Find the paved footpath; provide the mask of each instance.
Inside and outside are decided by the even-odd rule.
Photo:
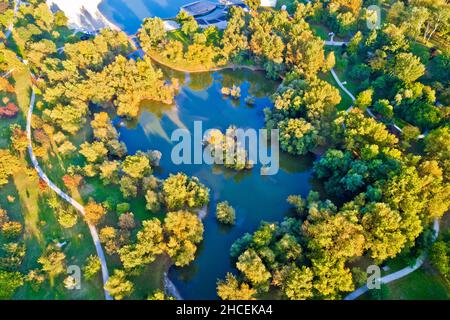
[[[10,36],[14,28],[14,21],[21,3],[21,1],[20,0],[16,0],[15,2],[14,11],[13,20],[9,26],[8,29],[5,34],[5,39],[8,39]]]
[[[50,180],[41,168],[33,152],[31,136],[31,123],[35,100],[35,93],[33,89],[32,93],[29,110],[27,118],[27,124],[28,150],[32,162],[41,179],[55,192],[62,198],[77,209],[85,217],[85,211],[83,206],[64,192]],[[95,226],[88,224],[89,228],[99,259],[100,257],[103,282],[104,285],[108,280],[109,276],[105,256]],[[388,275],[381,278],[380,281],[384,284],[397,280],[406,276],[413,272],[422,266],[427,254],[425,253],[416,260],[414,266],[410,266]],[[369,290],[366,285],[347,295],[344,300],[354,300]],[[331,72],[334,78],[343,91],[355,102],[355,97],[344,85],[340,80],[334,70],[333,68]],[[434,222],[435,238],[436,239],[439,233],[439,222],[436,218]],[[330,42],[326,42],[326,45],[337,46],[342,46],[345,42]],[[112,300],[112,299],[107,290],[104,290],[106,300]],[[8,30],[6,38],[8,38],[11,33],[13,28],[13,23]],[[20,1],[16,1],[14,12],[16,13],[20,4]]]
[[[409,266],[391,274],[385,276],[380,279],[381,284],[386,284],[402,278],[410,274],[420,268],[423,264],[427,256],[426,252],[421,255],[421,256],[417,258],[413,266]],[[344,300],[353,300],[357,298],[365,293],[369,291],[366,285],[359,288],[345,297]],[[439,233],[439,220],[435,218],[433,227],[435,232],[434,240],[436,239]]]
[[[27,117],[27,124],[26,128],[28,141],[28,150],[31,161],[40,178],[55,192],[62,198],[74,207],[81,213],[84,218],[85,214],[85,211],[83,206],[64,192],[50,180],[41,168],[33,151],[31,135],[31,124],[36,96],[34,90],[32,90],[29,109]],[[109,274],[105,257],[95,226],[88,224],[89,229],[96,249],[96,251],[101,263],[103,286],[105,285],[109,278]],[[14,20],[9,27],[8,31],[5,35],[6,39],[8,39],[12,32],[14,27]],[[14,17],[16,16],[21,2],[20,0],[15,0]],[[105,300],[112,300],[112,298],[107,290],[104,288]],[[19,57],[19,60],[23,61]]]
[[[80,212],[83,217],[85,216],[85,211],[83,206],[78,202],[65,193],[49,179],[40,166],[37,159],[34,154],[33,149],[32,143],[31,128],[31,124],[35,102],[36,96],[33,89],[31,96],[29,110],[28,112],[26,129],[28,142],[28,149],[29,155],[33,165],[39,176],[47,185],[63,199],[74,207]],[[88,223],[89,230],[95,246],[97,254],[100,260],[102,273],[103,287],[109,279],[109,275],[106,261],[103,249],[101,245],[97,231],[94,225]],[[113,300],[106,289],[104,289],[104,292],[106,300]]]
[[[416,259],[414,266],[409,266],[391,274],[385,276],[380,279],[380,283],[386,284],[394,281],[404,277],[408,275],[418,269],[422,266],[427,256],[426,252]],[[369,290],[366,285],[359,288],[348,295],[343,300],[353,300],[359,297],[365,293]],[[332,76],[336,81],[341,89],[354,101],[357,99],[354,96],[344,85],[340,80],[337,75],[334,69],[331,69]],[[435,232],[434,239],[435,241],[439,233],[439,219],[434,220],[433,228]],[[368,108],[367,111],[371,117],[376,118]],[[332,45],[339,46],[339,44],[329,42],[328,45]],[[354,107],[351,107],[346,111],[348,112]]]

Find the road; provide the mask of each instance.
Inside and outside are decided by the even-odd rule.
[[[414,266],[409,266],[391,274],[385,276],[380,279],[380,283],[386,284],[402,278],[408,275],[418,269],[422,266],[427,256],[426,252],[416,259]],[[340,80],[336,73],[334,69],[330,69],[333,77],[341,89],[354,101],[356,100],[355,96],[350,92]],[[369,290],[367,286],[363,286],[354,291],[345,297],[344,300],[353,300],[359,297],[365,293]],[[435,218],[433,228],[435,232],[434,239],[435,241],[439,233],[439,220]],[[367,109],[368,114],[372,117],[375,118],[374,114],[372,113],[370,109]],[[426,134],[419,136],[420,139],[426,136]],[[349,112],[353,108],[352,106],[346,111]],[[330,45],[339,46],[338,44],[334,43]],[[397,127],[397,128],[401,133],[401,129]]]
[[[28,141],[28,150],[31,161],[40,178],[55,192],[62,198],[74,207],[81,213],[84,218],[85,215],[85,211],[83,206],[64,192],[51,181],[41,168],[33,152],[31,130],[31,123],[36,97],[34,89],[32,91],[27,119],[26,129]],[[101,263],[103,286],[105,285],[109,278],[109,274],[103,249],[101,245],[97,231],[94,225],[88,224],[89,230],[95,246],[97,254]],[[14,27],[14,20],[8,29],[8,31],[5,35],[6,39],[11,35]],[[15,0],[14,17],[15,18],[17,12],[21,2],[20,0]],[[112,298],[107,290],[104,289],[105,300],[112,300]],[[18,58],[22,61],[22,59]]]

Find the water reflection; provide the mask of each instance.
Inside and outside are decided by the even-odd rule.
[[[281,221],[290,208],[285,199],[292,194],[299,194],[306,196],[311,188],[310,181],[311,177],[310,170],[314,157],[297,158],[281,153],[279,174],[272,176],[260,176],[261,165],[257,165],[251,170],[238,172],[215,165],[174,165],[170,158],[173,143],[167,140],[174,129],[184,127],[192,131],[194,121],[203,120],[203,130],[215,128],[225,131],[231,124],[241,128],[252,128],[259,129],[264,127],[264,117],[263,108],[273,105],[266,93],[274,92],[278,83],[266,79],[262,73],[242,70],[200,74],[193,74],[187,77],[183,74],[180,82],[183,84],[173,106],[167,106],[156,103],[144,103],[138,121],[119,128],[121,138],[127,145],[129,151],[133,153],[138,150],[157,149],[162,152],[161,167],[154,171],[158,176],[165,177],[171,173],[182,172],[198,177],[211,191],[211,199],[207,216],[204,220],[205,229],[203,242],[199,248],[196,259],[188,268],[172,268],[169,275],[185,299],[216,299],[216,282],[218,278],[224,278],[227,272],[233,269],[234,262],[230,261],[229,252],[231,244],[246,232],[253,232],[262,221]],[[216,221],[215,210],[217,203],[226,200],[236,209],[236,226],[226,229]],[[240,85],[242,97],[234,101],[221,95],[222,86]],[[256,97],[254,106],[250,107],[245,104],[245,98],[250,95]],[[176,76],[172,72],[165,70],[165,74],[170,77]]]
[[[163,18],[171,18],[177,15],[180,7],[194,1],[190,0],[104,0],[99,4],[99,9],[105,17],[126,32],[130,34],[135,34],[144,18],[157,16]]]

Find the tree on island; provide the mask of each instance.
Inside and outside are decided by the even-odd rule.
[[[235,211],[233,207],[229,205],[230,204],[226,201],[222,201],[224,202],[219,202],[217,205],[216,212],[216,216],[218,221],[224,224],[234,225],[235,223]]]

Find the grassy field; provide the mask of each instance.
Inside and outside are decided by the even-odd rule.
[[[138,226],[132,235],[133,238],[140,227],[140,222],[155,217],[163,219],[164,215],[161,213],[157,215],[149,213],[145,208],[146,202],[144,197],[138,197],[130,200],[123,197],[118,185],[104,185],[98,177],[86,179],[84,184],[75,189],[67,189],[62,180],[68,167],[73,164],[82,164],[84,160],[78,155],[68,158],[63,158],[58,155],[56,148],[50,144],[46,158],[40,160],[43,169],[54,183],[80,203],[85,205],[91,198],[100,204],[106,201],[113,202],[114,204],[126,202],[130,203],[130,211],[134,213]],[[43,219],[49,227],[53,225],[53,238],[62,239],[57,241],[67,241],[71,244],[71,248],[76,248],[80,252],[75,252],[72,258],[75,263],[77,259],[84,261],[89,254],[95,253],[90,234],[83,219],[80,217],[77,225],[66,233],[61,234],[55,229],[60,229],[58,222],[49,216]],[[162,289],[163,283],[163,274],[168,271],[171,263],[166,257],[160,257],[154,262],[145,268],[141,275],[132,277],[135,284],[135,291],[131,298],[142,299],[157,289]],[[84,292],[72,292],[78,294],[72,298],[102,299],[101,279],[99,278],[84,284]],[[90,125],[86,125],[84,129],[75,137],[71,140],[77,148],[85,141],[91,139],[92,133]],[[109,212],[102,223],[97,229],[99,230],[104,226],[117,226],[119,216],[113,211]],[[117,255],[107,256],[107,265],[111,274],[115,268],[121,268],[121,264]],[[52,289],[61,294],[67,290],[62,287]],[[61,295],[53,298],[65,299]],[[88,118],[87,124],[91,123]]]
[[[335,53],[336,63],[334,69],[336,73],[339,78],[344,84],[347,89],[355,96],[356,96],[359,91],[358,89],[359,85],[354,81],[350,80],[348,73],[348,67],[345,59],[342,55],[342,49],[338,47],[331,48],[327,47],[326,49],[326,53],[333,51]],[[320,75],[320,78],[328,82],[338,89],[340,93],[341,97],[341,101],[336,108],[340,111],[344,111],[353,105],[352,99],[341,89],[336,81],[330,71],[329,73]]]
[[[446,300],[450,299],[450,287],[442,277],[434,270],[426,265],[424,267],[403,278],[388,284],[386,288],[385,293],[382,298],[384,300]],[[372,294],[368,293],[359,298],[363,300],[368,300],[373,299]]]
[[[36,172],[31,166],[27,155],[19,159],[18,166],[9,183],[0,189],[0,207],[6,210],[12,220],[21,222],[24,226],[23,241],[26,246],[26,255],[20,269],[23,274],[27,274],[31,270],[42,267],[37,261],[49,243],[67,242],[62,250],[66,255],[66,265],[76,265],[82,268],[87,257],[95,252],[88,228],[80,216],[76,226],[70,229],[65,229],[60,226],[52,209],[48,207],[46,200],[53,193],[49,190],[43,191],[38,187],[39,179]],[[17,290],[14,299],[103,299],[103,292],[101,278],[95,279],[89,282],[82,281],[81,290],[67,290],[63,284],[63,280],[66,275],[64,274],[56,278],[53,282],[45,281],[39,290],[35,291],[27,284]],[[17,117],[13,119],[0,119],[0,148],[6,148],[9,144],[9,126],[14,123],[19,123],[24,129],[26,120],[24,116],[28,113],[31,89],[31,79],[29,71],[15,56],[11,55],[7,60],[10,64],[9,68],[15,68],[12,74],[16,97],[14,101],[19,107],[20,111]]]
[[[351,107],[353,103],[352,99],[340,88],[334,78],[330,72],[326,73],[328,74],[320,75],[319,77],[333,85],[337,90],[338,88],[341,97],[341,101],[336,107],[338,111],[344,111]]]
[[[318,36],[323,40],[328,40],[330,39],[329,32],[330,32],[327,27],[323,26],[324,25],[310,23],[310,26],[316,36]]]
[[[156,217],[163,220],[163,213],[157,215],[151,214],[145,209],[146,202],[144,197],[139,197],[129,200],[124,198],[118,185],[104,185],[98,177],[86,179],[85,183],[77,189],[67,189],[62,182],[62,178],[70,164],[78,164],[82,161],[79,155],[65,160],[59,157],[56,150],[52,148],[49,151],[52,155],[41,161],[41,165],[52,181],[82,204],[86,204],[91,198],[100,203],[112,200],[115,204],[125,202],[130,203],[130,211],[134,213],[138,226],[132,235],[134,237],[140,226],[140,221]],[[82,266],[87,256],[95,253],[90,234],[85,223],[81,217],[75,227],[62,233],[58,223],[51,215],[42,218],[51,231],[52,239],[57,239],[61,242],[66,240],[70,245],[70,252],[66,253],[68,258],[70,253],[73,263]],[[162,289],[163,283],[163,275],[171,265],[166,257],[160,257],[154,262],[145,268],[141,275],[132,277],[135,284],[135,291],[131,298],[140,299],[146,298],[149,294],[157,289]],[[99,299],[103,298],[101,279],[97,278],[81,287],[83,292],[75,291],[70,292],[70,298]],[[91,134],[90,126],[86,126],[86,129],[81,131],[80,135],[70,140],[78,147],[83,142],[89,139]],[[114,211],[108,213],[101,225],[96,229],[100,230],[103,226],[117,226],[118,216]],[[122,267],[117,255],[107,256],[107,263],[110,273],[117,268]],[[65,299],[64,293],[68,291],[63,287],[51,288],[58,296],[46,297],[42,298],[52,298]]]

